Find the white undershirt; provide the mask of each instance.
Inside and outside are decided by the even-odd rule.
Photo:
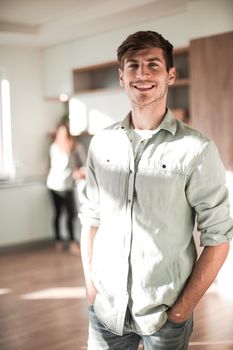
[[[129,133],[132,140],[132,144],[134,152],[134,154],[136,154],[138,149],[138,147],[140,143],[140,141],[145,140],[146,140],[152,137],[155,132],[155,130],[147,130],[135,129],[131,128]]]

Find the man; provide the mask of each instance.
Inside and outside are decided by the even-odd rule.
[[[213,142],[181,122],[174,119],[166,104],[168,87],[174,84],[175,76],[172,54],[173,46],[158,33],[150,31],[141,31],[131,35],[118,47],[118,53],[120,85],[124,88],[131,103],[131,111],[123,122],[117,123],[94,136],[90,145],[87,167],[87,183],[82,217],[83,227],[81,242],[81,249],[90,313],[88,350],[110,349],[114,350],[137,349],[141,339],[145,350],[160,349],[172,350],[187,349],[192,329],[192,313],[199,300],[214,280],[227,256],[233,229],[232,221],[229,216],[229,206],[223,167],[216,148]],[[205,247],[198,261],[193,236],[193,229],[195,218],[201,235],[201,245]]]

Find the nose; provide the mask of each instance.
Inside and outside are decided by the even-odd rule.
[[[147,79],[150,75],[148,68],[146,67],[147,66],[142,64],[138,66],[137,73],[137,79]]]

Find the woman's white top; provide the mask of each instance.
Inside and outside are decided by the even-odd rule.
[[[50,168],[47,179],[47,188],[57,191],[62,191],[71,190],[74,185],[74,180],[72,174],[76,167],[75,155],[74,153],[68,154],[65,152],[60,150],[57,145],[53,143],[50,147]]]

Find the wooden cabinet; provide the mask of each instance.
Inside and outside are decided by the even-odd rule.
[[[233,32],[221,34],[191,41],[190,52],[191,102],[191,114],[192,116],[191,123],[194,128],[199,130],[209,137],[214,140],[217,145],[225,165],[228,170],[233,170],[233,119],[232,115],[233,107]]]
[[[98,90],[119,88],[118,65],[116,61],[115,61],[102,64],[73,70],[74,88],[74,93],[76,94],[80,93],[84,93]]]
[[[189,47],[174,50],[174,65],[176,68],[176,77],[175,84],[169,88],[168,97],[168,105],[171,109],[175,117],[178,119],[188,123],[190,115],[189,102],[190,85],[189,70]]]

